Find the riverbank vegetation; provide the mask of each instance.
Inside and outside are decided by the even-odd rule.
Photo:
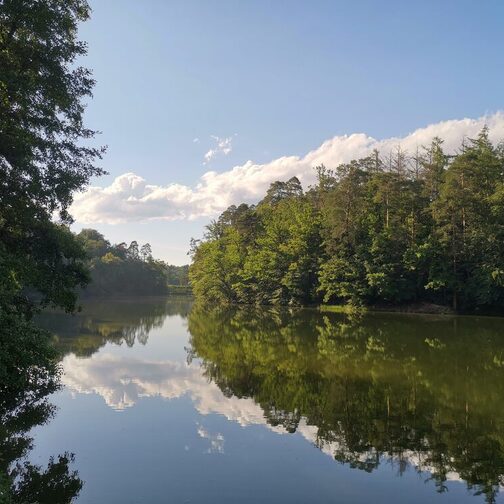
[[[190,280],[196,297],[214,302],[268,304],[351,303],[357,305],[396,305],[424,302],[450,306],[455,310],[500,309],[504,302],[504,148],[490,143],[488,131],[485,127],[475,139],[464,139],[456,155],[447,155],[439,138],[412,155],[397,149],[386,156],[377,152],[363,159],[355,160],[331,170],[323,166],[317,167],[317,183],[305,192],[297,178],[273,183],[262,200],[256,205],[231,206],[208,226],[204,240],[192,242],[193,263],[190,269]]]
[[[150,244],[139,245],[137,241],[132,241],[129,245],[124,242],[112,245],[102,234],[93,229],[84,229],[77,235],[77,239],[84,249],[86,256],[86,263],[90,272],[91,280],[81,294],[86,297],[95,296],[124,296],[161,295],[172,294],[177,291],[190,292],[188,285],[188,266],[178,266],[170,265],[153,257]]]

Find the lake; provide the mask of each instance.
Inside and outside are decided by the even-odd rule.
[[[32,429],[33,445],[29,460],[44,466],[50,456],[68,451],[76,455],[72,466],[84,482],[78,504],[201,503],[425,503],[504,502],[500,492],[504,482],[504,318],[425,316],[377,313],[361,315],[326,313],[313,309],[233,308],[224,309],[201,307],[184,298],[87,302],[79,315],[44,314],[40,323],[54,331],[63,354],[63,388],[49,399],[57,407],[52,421]]]

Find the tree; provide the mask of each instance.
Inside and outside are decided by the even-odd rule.
[[[315,209],[305,197],[296,192],[290,196],[267,205],[263,200],[260,207],[261,232],[256,239],[254,247],[250,247],[244,263],[241,288],[244,302],[253,302],[263,304],[301,304],[311,302],[316,295],[316,278],[320,240],[319,220]]]
[[[431,203],[435,201],[439,198],[441,188],[444,181],[444,176],[446,168],[448,164],[448,156],[446,156],[442,148],[443,140],[436,136],[429,147],[424,149],[425,152],[423,157],[419,159],[421,166],[421,171],[420,176],[423,182],[423,193]]]
[[[399,148],[384,156],[375,151],[368,157],[343,164],[332,170],[317,166],[317,184],[305,194],[297,178],[272,183],[265,196],[255,208],[247,205],[231,206],[210,226],[203,242],[195,243],[191,279],[197,298],[211,293],[212,299],[244,303],[312,303],[322,298],[325,302],[365,304],[451,303],[455,310],[501,310],[504,303],[504,253],[501,245],[504,240],[504,145],[495,146],[490,142],[488,129],[484,128],[477,138],[466,140],[461,151],[451,157],[444,153],[441,138],[434,138],[430,146],[410,155]]]
[[[82,251],[63,225],[72,221],[68,213],[73,193],[86,185],[90,178],[104,172],[94,164],[102,155],[104,149],[87,146],[95,133],[83,125],[84,99],[90,96],[94,83],[89,70],[75,64],[77,58],[86,54],[86,45],[77,39],[77,24],[89,17],[89,8],[85,0],[70,0],[66,2],[51,0],[46,2],[5,0],[0,5],[0,235],[2,264],[16,277],[17,296],[12,289],[11,307],[19,305],[19,294],[29,289],[38,290],[43,301],[62,305],[67,309],[72,309],[75,303],[74,286],[86,283],[87,277],[81,266]],[[52,218],[55,211],[59,214],[62,225],[53,224]]]
[[[242,271],[246,253],[242,246],[241,236],[234,228],[228,228],[219,240],[208,240],[203,242],[197,247],[189,273],[189,278],[193,291],[197,297],[212,302],[227,303],[240,301],[238,292],[239,286],[242,281]]]
[[[147,244],[142,245],[140,249],[140,255],[141,259],[145,262],[151,261],[152,259],[152,249],[150,243],[145,243]]]
[[[264,199],[259,204],[267,204],[274,205],[282,200],[286,198],[297,197],[301,196],[303,194],[303,190],[300,182],[297,177],[291,177],[288,181],[284,182],[280,181],[273,182],[268,190]]]
[[[93,229],[83,229],[79,234],[78,232],[77,238],[81,241],[89,256],[92,258],[100,257],[106,253],[110,246],[110,242],[108,242],[102,234],[97,231]]]
[[[4,0],[0,5],[0,186],[3,209],[19,209],[24,205],[35,204],[37,209],[49,212],[59,211],[64,220],[70,219],[67,212],[73,192],[82,188],[92,176],[100,175],[104,172],[95,166],[95,161],[104,150],[83,145],[83,141],[92,139],[95,133],[83,125],[84,98],[90,97],[94,82],[88,69],[75,65],[76,59],[86,54],[86,44],[77,39],[77,24],[89,18],[89,7],[85,0],[69,0],[65,2],[54,0],[40,2],[33,0]]]
[[[34,327],[29,319],[37,306],[53,304],[70,311],[76,308],[76,287],[85,285],[89,278],[84,262],[86,258],[82,244],[68,229],[71,218],[68,212],[74,192],[85,187],[91,177],[104,173],[96,164],[105,150],[90,144],[95,132],[85,127],[83,121],[84,101],[90,97],[94,83],[90,71],[77,64],[77,59],[85,55],[87,46],[77,38],[77,25],[89,17],[89,6],[85,0],[3,0],[0,4],[0,339],[1,401],[14,401],[12,407],[16,409],[27,388],[42,379],[31,398],[39,397],[58,376],[49,334]],[[62,474],[65,460],[53,463],[48,471],[55,469]],[[30,481],[37,470],[28,468]],[[27,498],[32,500],[35,494],[31,491]],[[59,222],[54,222],[54,216],[59,217]]]
[[[86,256],[86,266],[90,269],[91,283],[83,290],[82,295],[87,297],[93,296],[160,295],[166,294],[168,285],[188,286],[187,272],[188,266],[179,267],[165,264],[152,256],[151,246],[147,243],[139,247],[137,241],[133,240],[128,247],[125,243],[112,245],[98,231],[91,229],[84,229],[77,236],[84,247]]]
[[[494,148],[488,137],[488,129],[484,128],[476,139],[470,139],[463,147],[461,153],[455,156],[446,172],[439,198],[431,205],[436,228],[432,238],[441,252],[439,259],[444,262],[443,266],[438,265],[431,279],[430,287],[445,289],[451,298],[454,309],[475,304],[490,305],[503,300],[502,286],[497,272],[502,268],[503,258],[498,238],[502,236],[503,219],[492,207],[492,202],[504,176],[504,160],[499,150]]]
[[[318,171],[319,181],[317,189],[319,193],[319,209],[321,217],[321,230],[323,241],[323,251],[318,272],[319,280],[319,290],[323,295],[325,301],[350,301],[357,304],[365,296],[368,288],[364,280],[366,257],[362,254],[370,245],[363,247],[363,220],[367,208],[366,199],[370,177],[367,168],[370,158],[366,158],[341,165],[334,172]]]
[[[138,243],[136,240],[135,240],[130,243],[130,244],[127,250],[127,255],[128,259],[133,260],[135,261],[140,259],[140,255]]]

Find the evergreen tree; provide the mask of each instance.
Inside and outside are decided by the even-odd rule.
[[[271,184],[264,199],[255,208],[246,205],[232,206],[210,225],[204,241],[196,246],[190,276],[196,296],[225,302],[299,304],[321,301],[360,304],[398,304],[416,302],[451,304],[455,310],[472,310],[476,308],[501,309],[504,301],[504,253],[501,246],[504,238],[504,147],[491,145],[488,129],[484,128],[476,139],[466,140],[459,154],[446,156],[441,138],[434,138],[430,146],[410,155],[399,148],[384,157],[375,151],[369,157],[341,165],[332,170],[322,166],[317,167],[317,184],[305,194],[297,178]]]

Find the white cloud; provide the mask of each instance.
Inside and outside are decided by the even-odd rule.
[[[164,186],[148,184],[146,180],[134,173],[126,173],[118,177],[108,187],[91,187],[85,192],[77,194],[71,210],[77,222],[84,224],[101,223],[113,224],[137,221],[190,219],[215,216],[230,205],[242,202],[255,203],[263,196],[271,182],[297,176],[305,186],[314,183],[314,167],[321,164],[333,168],[342,163],[368,155],[374,148],[386,153],[399,145],[403,150],[413,153],[420,146],[429,144],[435,135],[445,139],[444,147],[447,152],[453,152],[458,149],[464,136],[475,137],[485,123],[490,127],[490,139],[496,142],[504,138],[504,112],[475,119],[468,119],[444,121],[421,128],[406,136],[378,140],[362,133],[334,137],[303,156],[285,156],[260,165],[250,160],[225,172],[207,171],[194,187],[174,183]],[[231,150],[231,137],[223,139],[216,137],[217,146],[206,154],[205,158],[212,159],[217,153],[228,154]]]
[[[193,139],[193,143],[199,143],[200,141],[201,140],[197,137]]]
[[[215,142],[215,147],[207,151],[204,157],[204,164],[206,164],[216,157],[221,154],[227,156],[232,150],[232,141],[233,137],[229,137],[221,138],[217,136],[212,135],[211,139],[212,138]]]

